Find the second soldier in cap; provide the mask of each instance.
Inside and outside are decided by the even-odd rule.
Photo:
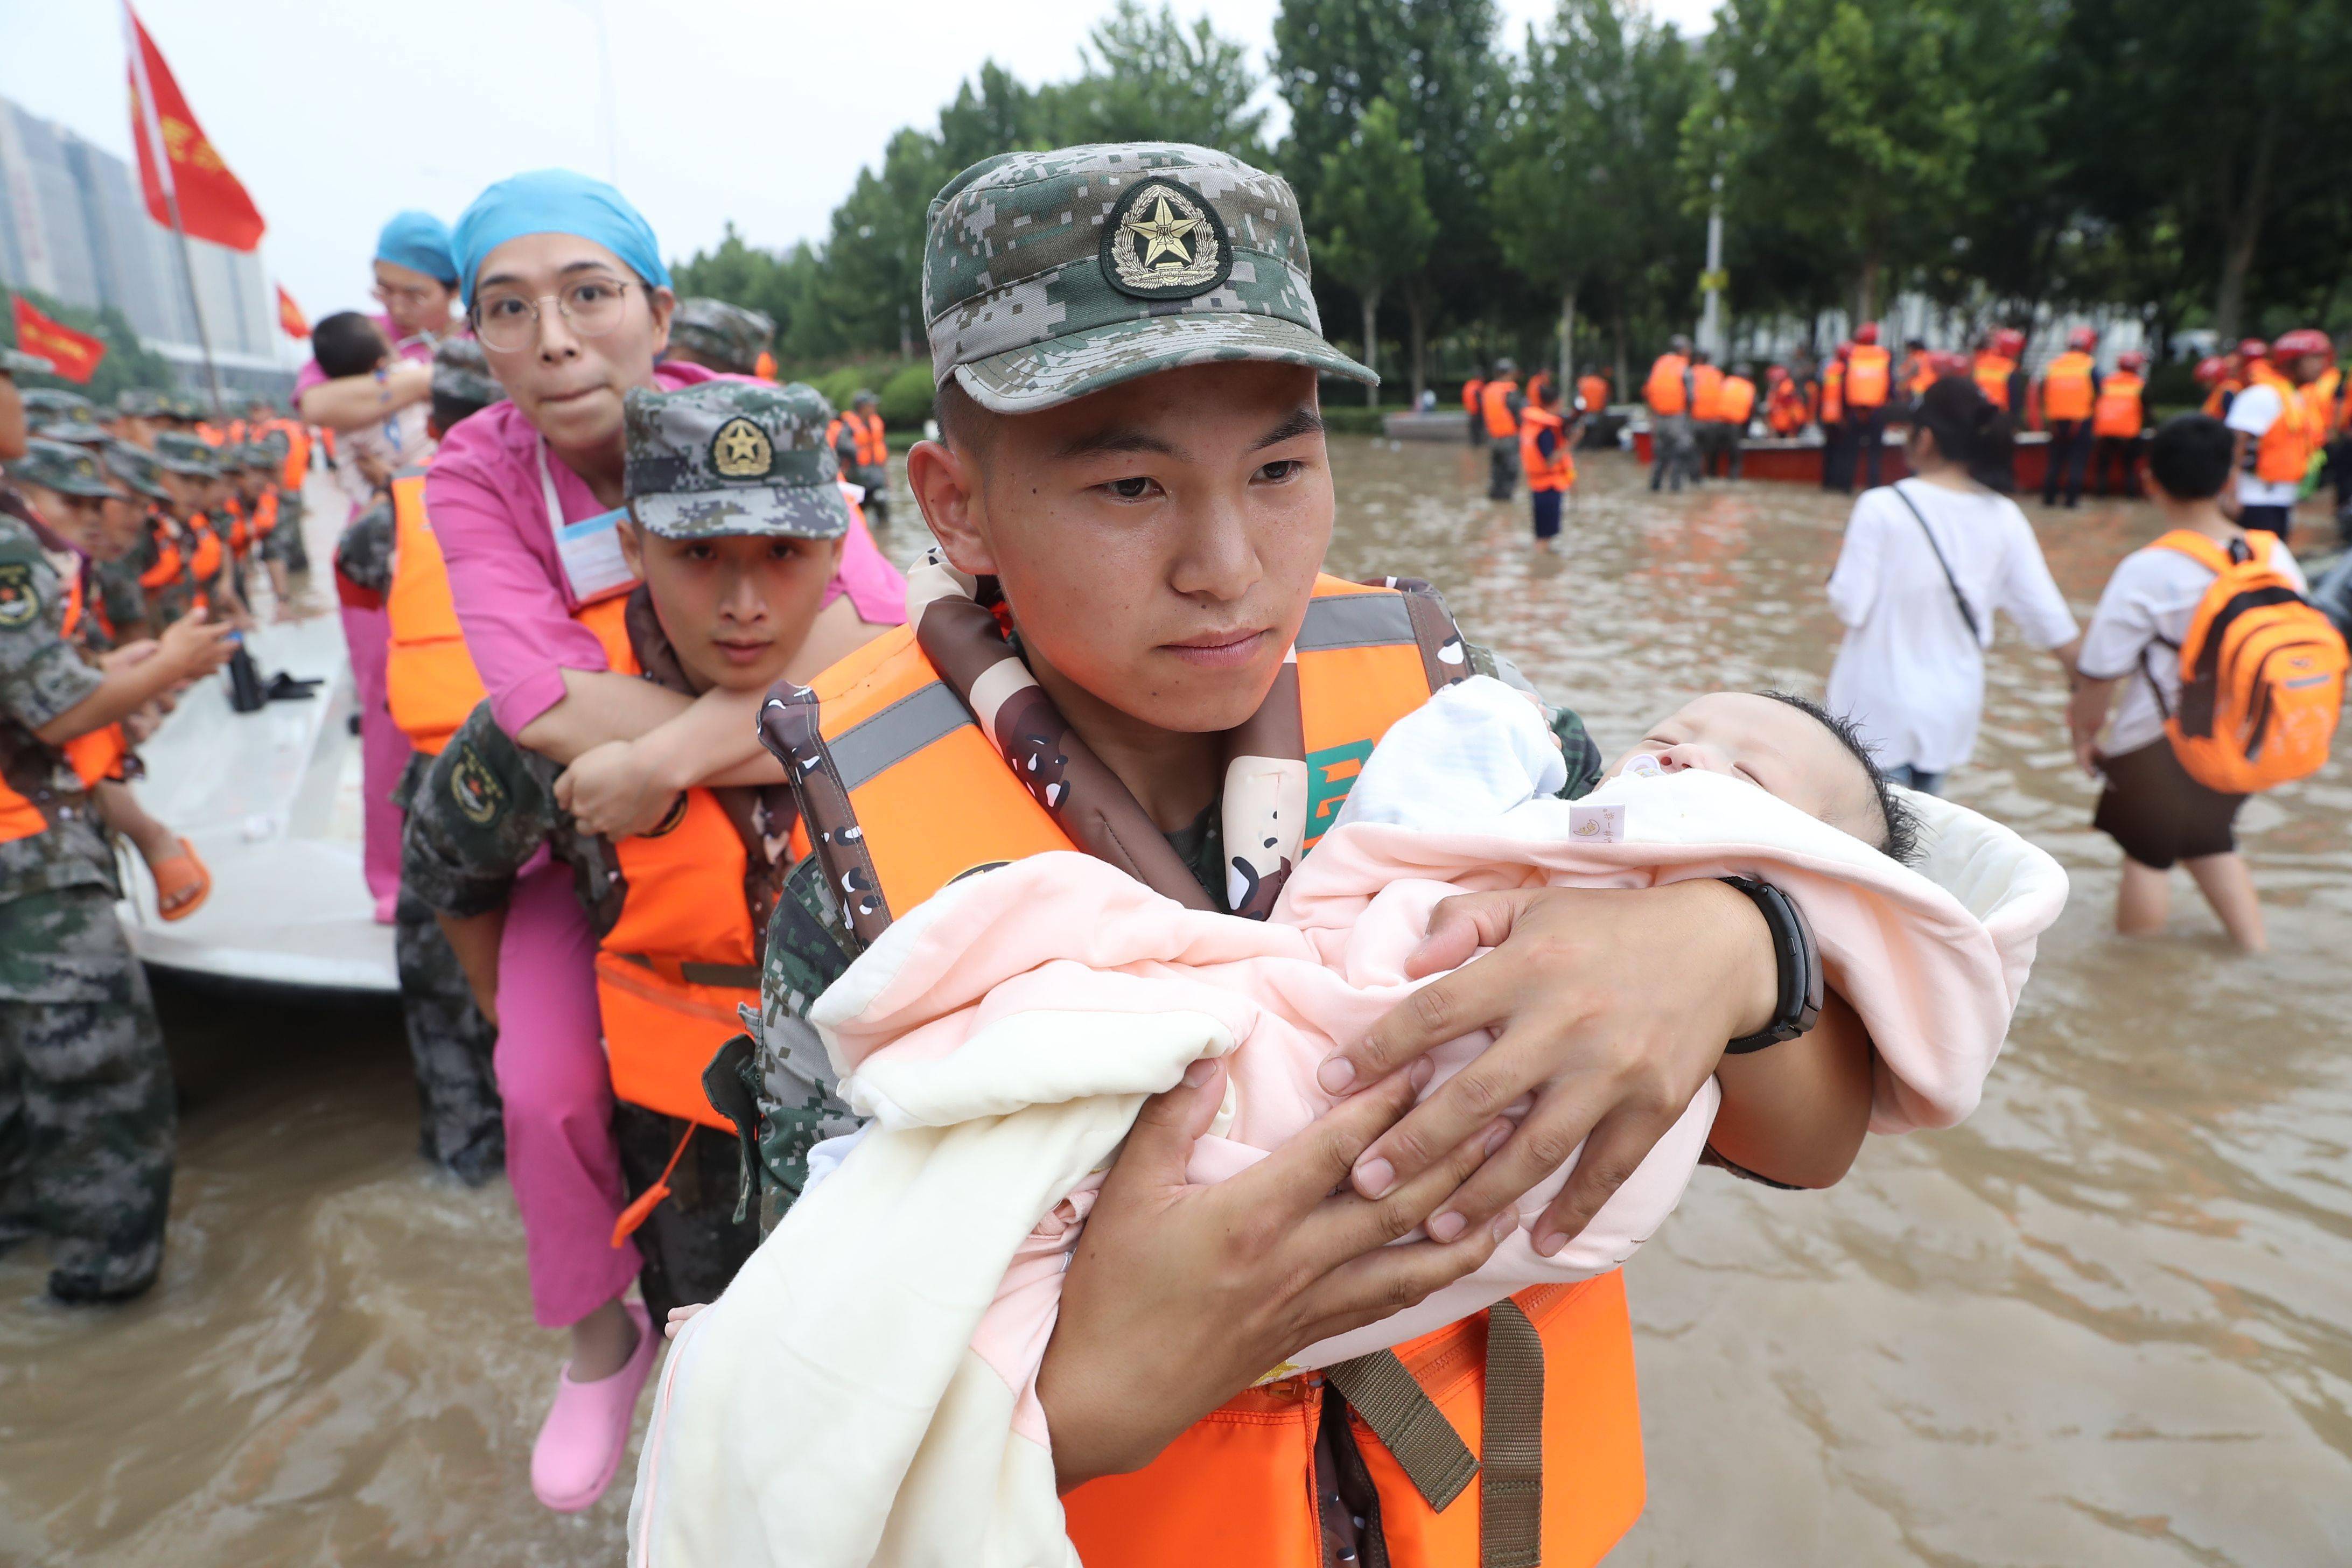
[[[773,338],[774,323],[761,312],[705,296],[681,299],[671,317],[669,344],[666,358],[697,364],[722,374],[748,376],[763,374],[760,367]]]

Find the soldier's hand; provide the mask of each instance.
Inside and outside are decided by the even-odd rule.
[[[556,800],[585,830],[616,838],[646,833],[659,825],[675,805],[676,793],[658,784],[641,748],[631,742],[611,741],[582,753],[555,782]]]
[[[155,656],[161,647],[155,639],[146,638],[124,644],[103,656],[100,660],[100,668],[107,672],[130,668]]]
[[[159,654],[184,679],[210,674],[226,664],[236,650],[236,626],[226,623],[213,623],[205,610],[198,608],[166,628],[159,639]]]

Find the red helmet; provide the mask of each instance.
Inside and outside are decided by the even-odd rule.
[[[2014,329],[2000,329],[1992,335],[1992,347],[1995,353],[2002,357],[2014,359],[2023,353],[2026,339],[2022,332]]]
[[[2243,360],[2265,358],[2269,352],[2268,347],[2263,341],[2249,337],[2241,341],[2234,352],[2236,356]]]
[[[2147,362],[2146,353],[2137,351],[2125,351],[2117,355],[2116,363],[2118,370],[2137,374],[2144,373]]]
[[[2207,356],[2200,361],[2194,371],[2195,379],[2201,384],[2210,385],[2218,384],[2227,374],[2227,366],[2224,360],[2218,356]]]
[[[1865,321],[1857,326],[1853,334],[1853,342],[1860,345],[1874,345],[1878,340],[1878,328],[1876,322]]]
[[[2325,333],[2315,329],[2304,328],[2291,331],[2278,337],[2271,346],[2272,357],[2280,361],[2309,354],[2333,355],[2333,343]]]
[[[1833,352],[1834,358],[1841,362],[1848,360],[1855,344],[1852,341],[1838,343]]]
[[[2094,348],[2097,342],[2097,334],[2095,329],[2087,326],[2079,326],[2070,331],[2067,341],[2070,349],[2077,351],[2088,351]]]

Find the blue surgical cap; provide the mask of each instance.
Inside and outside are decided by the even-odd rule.
[[[459,276],[448,227],[436,216],[417,209],[399,212],[383,226],[377,241],[375,258],[408,268],[454,287]]]
[[[488,187],[467,208],[456,225],[455,244],[464,300],[470,310],[478,273],[489,252],[509,240],[530,234],[560,233],[588,239],[607,248],[648,285],[667,288],[671,282],[652,229],[636,209],[611,185],[569,171],[550,169],[516,175]]]

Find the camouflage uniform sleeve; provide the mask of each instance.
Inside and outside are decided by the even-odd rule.
[[[335,568],[354,585],[382,595],[389,593],[393,573],[394,516],[389,499],[378,500],[350,523],[337,542]]]
[[[1571,709],[1552,705],[1509,660],[1481,645],[1465,642],[1474,673],[1493,677],[1535,698],[1543,707],[1549,726],[1560,744],[1568,768],[1568,779],[1558,797],[1571,800],[1580,798],[1600,782],[1604,763],[1580,717]]]
[[[410,800],[402,853],[402,884],[437,912],[464,917],[488,912],[504,902],[519,870],[548,838],[556,820],[551,766],[514,742],[497,726],[487,700],[476,708],[424,773]]]
[[[29,533],[13,525],[0,533],[0,714],[35,731],[83,702],[102,685],[104,677],[61,632],[66,603],[65,584]]]
[[[145,621],[148,614],[144,591],[139,581],[139,569],[130,557],[100,563],[96,570],[97,582],[109,621],[120,631]]]
[[[797,1198],[806,1181],[808,1152],[817,1142],[853,1131],[858,1121],[839,1098],[837,1079],[807,1014],[815,998],[847,969],[860,949],[826,889],[821,868],[813,856],[803,859],[788,873],[769,925],[763,965],[761,1004],[750,1088],[760,1109],[761,1224],[764,1235]]]

